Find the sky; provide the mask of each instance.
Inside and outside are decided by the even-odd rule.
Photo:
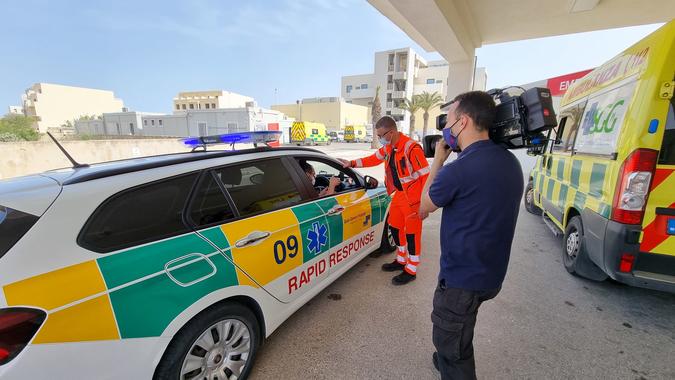
[[[323,96],[339,96],[341,76],[373,72],[374,52],[410,46],[428,60],[441,58],[439,54],[425,52],[395,25],[364,0],[187,0],[141,1],[23,0],[4,2],[0,25],[3,47],[0,57],[0,114],[6,112],[9,105],[19,105],[21,94],[34,83],[44,82],[112,90],[131,110],[171,113],[173,96],[182,91],[222,89],[254,97],[261,106],[268,107],[272,104],[294,103],[296,99]],[[476,51],[478,65],[487,67],[489,88],[528,83],[597,66],[656,29],[659,25],[635,27],[484,46]]]

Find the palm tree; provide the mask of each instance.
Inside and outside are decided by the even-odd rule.
[[[410,120],[410,128],[409,133],[410,137],[414,137],[415,127],[415,112],[421,108],[421,104],[419,100],[419,95],[413,95],[411,99],[404,99],[403,102],[398,105],[398,107],[411,113]]]
[[[381,104],[380,100],[379,95],[380,86],[377,86],[375,96],[372,103],[371,113],[372,115],[372,136],[371,149],[379,149],[380,145],[375,129],[377,121],[381,118]]]
[[[424,110],[423,119],[423,137],[427,135],[429,114],[429,110],[434,107],[438,105],[442,104],[443,100],[442,96],[437,92],[429,93],[425,91],[421,94],[417,95],[419,104],[421,109]]]

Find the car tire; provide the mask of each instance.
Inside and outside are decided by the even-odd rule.
[[[537,215],[541,216],[542,210],[534,204],[534,195],[533,182],[529,181],[526,187],[523,197],[524,206],[528,212]]]
[[[582,221],[580,216],[574,216],[569,221],[565,230],[562,247],[563,264],[566,270],[571,274],[578,275],[578,265],[587,256],[584,240],[584,231]]]
[[[172,379],[184,379],[191,371],[195,379],[211,378],[208,373],[220,373],[219,379],[227,379],[238,372],[237,379],[246,379],[252,368],[262,338],[258,320],[250,309],[238,303],[228,302],[211,307],[199,314],[184,326],[173,338],[156,369],[153,379],[157,380]],[[187,361],[188,353],[193,360],[203,358],[202,367],[192,370]],[[202,347],[211,343],[211,347]]]
[[[385,222],[385,227],[384,227],[382,239],[381,238],[380,252],[384,253],[388,253],[392,252],[397,248],[389,227],[388,222]]]

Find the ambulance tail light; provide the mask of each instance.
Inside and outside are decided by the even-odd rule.
[[[655,169],[658,152],[650,149],[637,149],[631,153],[622,165],[620,170],[613,202],[611,219],[617,222],[627,224],[641,224],[643,217],[652,177]]]
[[[40,310],[27,308],[9,308],[5,309],[0,309],[0,366],[6,364],[17,356],[26,346],[31,340],[38,330],[46,318],[46,313]]]

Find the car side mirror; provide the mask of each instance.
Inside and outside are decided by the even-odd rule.
[[[378,187],[379,185],[379,181],[376,179],[368,175],[367,174],[364,178],[365,186],[366,189],[373,189]]]

